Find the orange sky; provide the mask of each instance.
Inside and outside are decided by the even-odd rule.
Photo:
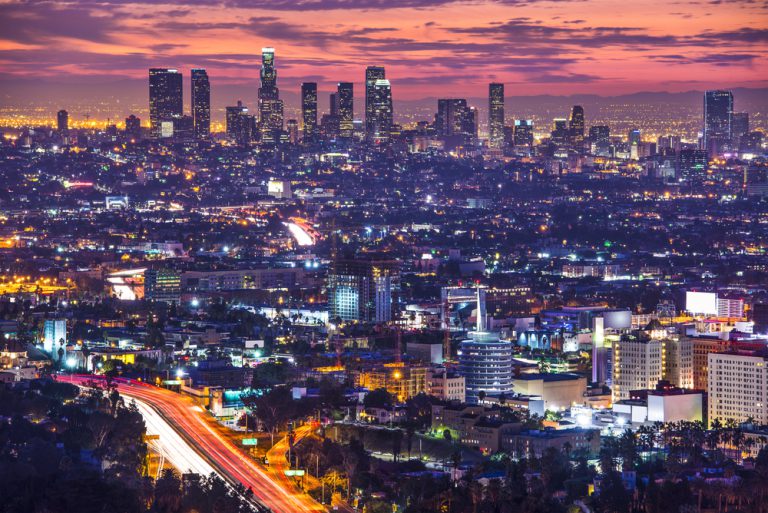
[[[507,83],[507,94],[567,94],[576,93],[617,94],[653,90],[677,91],[718,87],[763,87],[768,85],[768,4],[763,0],[661,1],[558,0],[449,1],[445,0],[232,0],[217,4],[202,0],[145,0],[137,3],[114,0],[82,0],[77,2],[0,0],[0,78],[6,82],[28,77],[50,82],[123,78],[145,79],[148,67],[207,68],[213,84],[256,82],[261,46],[275,46],[280,88],[297,91],[300,81],[318,81],[322,90],[341,80],[361,82],[365,65],[384,64],[398,98],[419,98],[429,96],[481,96],[489,80]]]

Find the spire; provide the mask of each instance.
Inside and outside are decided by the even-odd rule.
[[[484,291],[483,293],[478,285],[477,290],[477,308],[476,331],[479,332],[484,332],[486,328],[485,325],[485,304]]]

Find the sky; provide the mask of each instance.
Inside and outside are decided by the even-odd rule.
[[[74,0],[0,0],[0,83],[7,87],[29,83],[44,85],[146,80],[148,67],[177,67],[188,77],[190,67],[207,67],[213,86],[257,83],[262,46],[275,47],[279,87],[297,92],[301,81],[318,81],[321,90],[329,90],[339,81],[362,83],[365,65],[385,65],[394,92],[401,100],[440,96],[482,96],[491,81],[505,82],[508,94],[581,94],[617,95],[641,91],[681,91],[721,87],[768,87],[768,0],[303,0]]]

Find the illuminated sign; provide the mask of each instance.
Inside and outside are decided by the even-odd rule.
[[[713,292],[696,292],[688,291],[686,294],[686,310],[692,314],[713,315],[718,315],[717,300],[717,295]]]
[[[242,444],[245,446],[256,446],[258,442],[258,439],[254,438],[246,438],[242,440]]]
[[[285,475],[289,477],[299,477],[304,476],[305,472],[303,469],[289,469],[284,471]]]

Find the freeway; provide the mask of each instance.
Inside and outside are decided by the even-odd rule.
[[[325,508],[307,495],[297,493],[277,482],[263,469],[239,449],[231,440],[221,433],[218,425],[204,413],[203,409],[178,394],[165,389],[139,382],[120,379],[115,382],[121,395],[140,401],[150,406],[188,442],[182,452],[195,451],[221,473],[228,481],[241,484],[247,489],[251,489],[256,499],[276,513],[325,512]],[[94,376],[72,376],[63,380],[83,386],[94,380]]]

